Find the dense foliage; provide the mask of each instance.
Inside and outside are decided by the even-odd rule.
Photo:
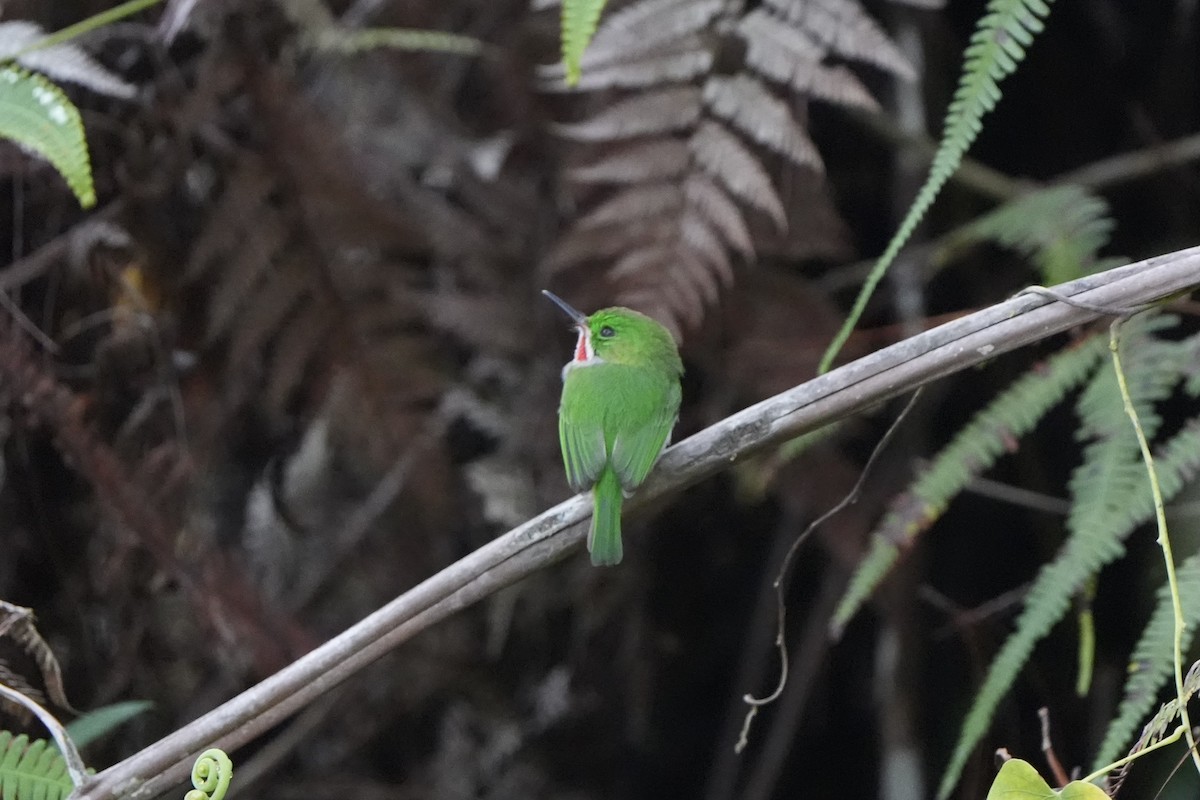
[[[555,424],[560,369],[574,341],[537,290],[550,287],[586,311],[618,301],[656,315],[681,338],[686,369],[678,438],[813,375],[875,256],[885,247],[926,177],[945,110],[971,104],[955,86],[967,54],[1007,82],[982,84],[991,115],[957,174],[941,159],[934,175],[948,185],[872,302],[841,358],[852,358],[1019,291],[1200,240],[1200,52],[1194,3],[1082,3],[1001,2],[1016,22],[982,25],[985,3],[653,0],[608,4],[573,87],[563,82],[558,7],[550,2],[166,2],[79,42],[122,90],[46,75],[83,112],[98,208],[84,213],[54,166],[8,142],[0,146],[4,308],[0,312],[0,599],[36,609],[40,634],[62,664],[62,687],[46,679],[42,646],[0,637],[0,679],[61,711],[132,699],[155,705],[86,752],[97,768],[152,742],[271,673],[449,563],[566,495]],[[787,586],[790,679],[777,703],[761,711],[744,752],[734,753],[750,694],[775,687],[773,579],[796,534],[849,491],[894,408],[854,420],[809,446],[743,463],[628,525],[623,564],[599,570],[577,555],[424,633],[238,756],[239,789],[266,798],[339,794],[447,798],[925,796],[938,784],[971,704],[971,739],[958,744],[962,797],[984,796],[998,745],[1040,766],[1037,707],[1049,706],[1059,758],[1090,766],[1120,702],[1131,658],[1145,668],[1102,750],[1120,755],[1157,701],[1168,620],[1155,598],[1162,579],[1139,454],[1120,406],[1099,327],[1062,336],[932,386],[874,470],[858,503],[817,530]],[[1181,561],[1194,552],[1195,400],[1200,374],[1193,304],[1126,330],[1132,391],[1163,456]],[[4,15],[54,30],[107,7],[105,2],[7,3]],[[1095,620],[1094,680],[1075,695],[1083,618]],[[1163,775],[1133,772],[1122,796],[1150,796]],[[0,705],[0,728],[46,735],[15,709]],[[863,612],[828,625],[848,588]],[[1196,604],[1194,557],[1183,571],[1188,604]],[[1008,638],[1029,592],[1020,635]]]

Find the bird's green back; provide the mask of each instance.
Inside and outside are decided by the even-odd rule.
[[[601,363],[568,370],[560,410],[560,436],[566,460],[568,480],[577,491],[589,488],[598,481],[603,468],[610,463],[626,492],[631,491],[644,480],[666,441],[678,415],[680,392],[678,377],[657,370],[620,364]]]
[[[599,310],[586,319],[591,358],[570,362],[565,369],[560,419],[560,436],[570,483],[579,491],[595,485],[606,465],[612,465],[625,492],[630,492],[644,480],[666,442],[679,412],[682,365],[674,340],[663,326],[643,314],[622,307]]]
[[[680,404],[682,364],[673,338],[663,326],[643,314],[624,308],[606,308],[586,318],[558,301],[574,318],[580,333],[573,360],[564,367],[564,384],[559,414],[560,440],[568,481],[576,491],[592,490],[596,501],[587,545],[595,565],[609,565],[621,562],[620,515],[623,495],[631,494],[645,479],[666,444],[677,418]]]

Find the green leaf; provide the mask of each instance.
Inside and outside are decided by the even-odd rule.
[[[1096,785],[1074,780],[1060,791],[1052,789],[1028,762],[1014,758],[1005,762],[999,771],[987,795],[987,800],[1038,800],[1039,798],[1063,800],[1109,800],[1108,796]]]
[[[850,314],[824,355],[818,369],[820,374],[826,372],[852,332],[868,301],[890,265],[910,238],[947,181],[959,167],[963,157],[982,129],[982,120],[995,106],[1001,97],[999,83],[1015,70],[1024,55],[1024,50],[1043,29],[1042,19],[1049,14],[1049,0],[990,0],[964,54],[964,65],[957,89],[947,112],[941,137],[929,174],[896,232],[861,289]]]
[[[1068,611],[1073,596],[1104,566],[1124,554],[1124,539],[1135,527],[1154,516],[1153,499],[1136,437],[1125,413],[1113,371],[1098,371],[1076,405],[1081,419],[1080,436],[1093,438],[1071,480],[1072,508],[1067,521],[1069,537],[1055,558],[1037,573],[1013,632],[989,666],[988,672],[967,716],[938,790],[938,798],[949,797],[969,756],[989,726],[996,707],[1011,686],[1036,645]],[[1121,346],[1132,354],[1126,361],[1126,377],[1133,402],[1147,435],[1152,437],[1162,421],[1153,409],[1178,384],[1187,350],[1181,343],[1155,337],[1151,334],[1176,321],[1172,316],[1148,316],[1130,322]],[[1186,475],[1195,474],[1200,454],[1169,446],[1155,457],[1164,498],[1170,498],[1180,490]]]
[[[84,714],[66,726],[67,731],[77,747],[81,748],[102,737],[127,721],[145,712],[153,707],[153,703],[146,701],[127,701],[109,705]]]
[[[60,89],[48,79],[10,64],[0,65],[0,137],[8,138],[27,150],[46,159],[63,177],[84,208],[94,206],[96,199],[86,141],[79,111]]]
[[[1107,244],[1114,224],[1104,199],[1078,186],[1066,185],[1048,188],[1018,197],[964,227],[950,242],[951,248],[987,239],[1014,250],[1029,258],[1038,269],[1045,284],[1052,285],[1076,279],[1109,265],[1097,258],[1098,251]]]
[[[964,490],[971,480],[988,469],[1038,423],[1048,411],[1091,374],[1108,346],[1104,337],[1096,336],[1078,345],[1067,348],[1027,372],[999,395],[961,429],[903,495],[896,498],[872,535],[868,552],[859,565],[831,621],[831,630],[836,637],[897,562],[902,552],[941,517],[953,499]]]
[[[27,799],[60,800],[70,794],[74,787],[65,762],[53,744],[43,739],[31,740],[25,735],[13,736],[9,731],[0,731],[0,799],[7,800]]]
[[[1156,606],[1133,651],[1123,695],[1117,714],[1109,724],[1102,743],[1094,759],[1092,769],[1098,769],[1114,761],[1128,749],[1128,744],[1157,700],[1158,692],[1172,676],[1174,623],[1173,606],[1168,585],[1165,580],[1158,592]],[[1185,630],[1183,645],[1185,652],[1190,645],[1200,613],[1200,553],[1192,555],[1179,564],[1177,572],[1181,603],[1184,610]],[[1170,448],[1175,452],[1200,452],[1200,420],[1192,420],[1172,441]],[[1159,464],[1160,480],[1163,468]]]
[[[566,84],[572,86],[579,82],[581,72],[581,62],[584,51],[595,33],[601,13],[607,0],[563,0],[562,5],[561,30],[562,53],[566,74]]]

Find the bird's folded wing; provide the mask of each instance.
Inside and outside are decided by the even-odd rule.
[[[607,456],[603,429],[599,424],[589,425],[570,421],[562,414],[559,423],[560,440],[568,482],[575,491],[583,491],[592,487],[597,481],[605,465]]]
[[[679,389],[677,383],[672,389],[661,409],[647,424],[630,430],[620,430],[614,440],[611,462],[625,492],[630,493],[645,480],[665,446],[677,419],[679,406]]]

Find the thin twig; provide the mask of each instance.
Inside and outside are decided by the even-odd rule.
[[[1169,142],[1155,144],[1147,148],[1102,159],[1058,176],[1053,180],[1054,184],[1072,184],[1095,188],[1101,188],[1137,179],[1169,168],[1186,164],[1200,159],[1200,133]]]
[[[827,570],[821,581],[821,586],[808,612],[808,617],[798,637],[796,649],[806,657],[794,659],[790,667],[786,690],[781,698],[744,788],[739,796],[740,800],[763,800],[774,795],[780,776],[797,739],[796,733],[803,718],[803,710],[811,697],[822,666],[828,661],[823,656],[829,649],[828,623],[848,583],[848,573],[840,570]]]
[[[58,354],[60,349],[56,342],[41,330],[4,291],[0,291],[0,305],[11,317],[15,324],[19,327],[34,341],[42,348],[52,354]]]
[[[86,33],[134,14],[162,1],[160,0],[129,0],[127,2],[82,20],[34,42],[14,54],[11,58],[17,59],[28,53],[63,43]]]
[[[563,558],[582,544],[591,499],[578,495],[528,521],[434,575],[316,650],[174,733],[94,776],[76,793],[75,800],[110,800],[126,794],[137,800],[153,796],[187,775],[193,756],[216,743],[229,751],[250,741],[415,634],[496,591]],[[1009,300],[902,341],[743,410],[670,448],[628,508],[633,514],[664,496],[672,495],[724,469],[739,458],[854,414],[926,383],[1094,319],[1096,313],[1039,297],[1025,296]],[[1103,272],[1057,287],[1065,295],[1100,305],[1140,305],[1200,285],[1200,246]]]
[[[995,500],[1028,510],[1066,517],[1070,512],[1071,504],[1068,500],[981,476],[970,479],[964,488],[965,492]]]
[[[90,214],[86,219],[40,247],[36,250],[0,268],[0,291],[7,291],[18,288],[44,274],[58,261],[68,258],[81,242],[86,245],[96,241],[103,243],[113,237],[113,219],[124,210],[124,204],[119,201],[114,202]]]
[[[775,702],[785,689],[789,674],[786,638],[786,615],[785,588],[795,556],[802,544],[826,521],[856,502],[875,464],[916,403],[921,393],[919,387],[874,448],[851,490],[841,501],[818,517],[795,539],[785,555],[773,585],[776,596],[776,636],[775,643],[780,658],[780,675],[778,684],[773,692],[761,699],[747,693],[742,699],[749,707],[735,751],[740,752],[747,745],[749,730],[758,708]]]
[[[734,796],[739,772],[744,763],[740,755],[728,746],[728,742],[737,738],[744,724],[744,705],[740,697],[732,697],[727,707],[721,733],[715,737],[716,745],[710,759],[711,769],[703,796],[703,800],[728,800]],[[750,632],[768,631],[775,614],[774,565],[781,562],[791,544],[790,534],[797,526],[790,512],[779,523],[780,529],[772,538],[771,551],[765,560],[753,612],[747,617],[746,628]],[[774,654],[774,635],[764,642],[754,635],[750,635],[741,650],[739,667],[732,686],[749,688],[759,684],[769,658]],[[827,426],[824,430],[839,426]]]
[[[1008,612],[1023,601],[1028,592],[1030,584],[1026,583],[1009,590],[976,606],[968,608],[960,607],[931,586],[926,585],[919,587],[918,596],[930,605],[944,613],[948,618],[948,622],[933,632],[934,639],[941,639],[958,632],[963,632],[1000,614]]]
[[[1069,778],[1054,750],[1050,730],[1049,708],[1043,707],[1038,710],[1041,729],[1041,745],[1043,753],[1060,789],[1065,787],[1069,782]]]

